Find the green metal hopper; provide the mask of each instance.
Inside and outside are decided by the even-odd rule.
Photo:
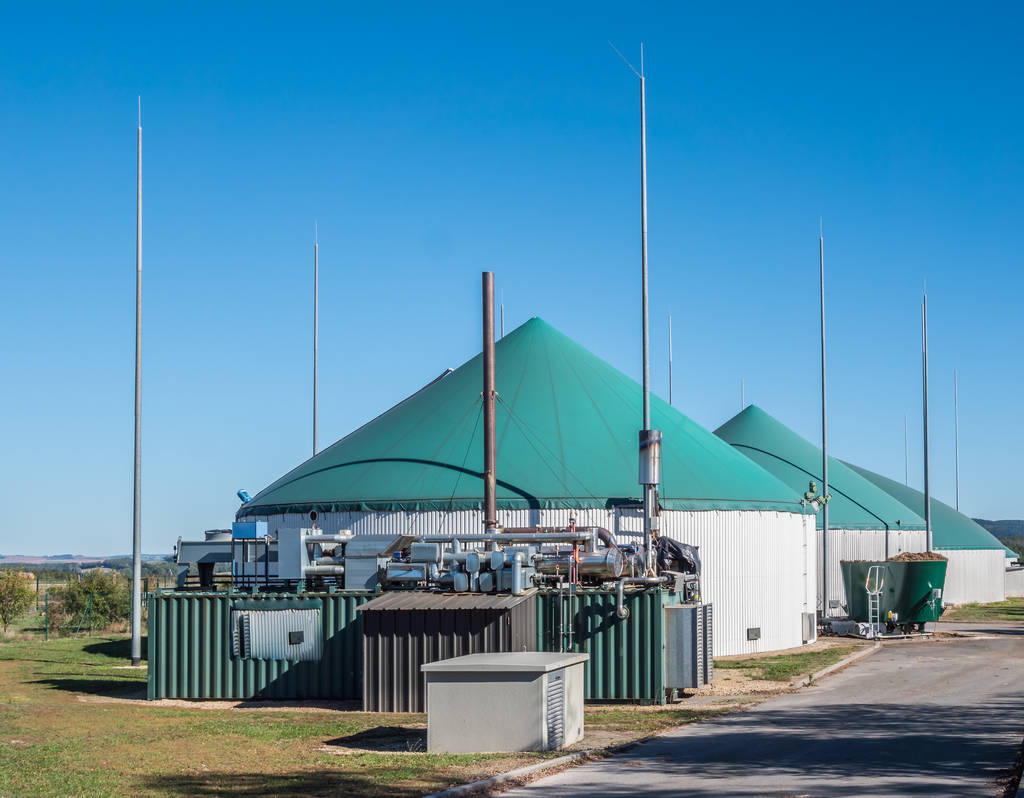
[[[871,622],[868,591],[866,585],[871,567],[880,566],[882,577],[878,619],[889,627],[919,625],[938,620],[943,611],[942,593],[947,567],[946,560],[918,560],[914,561],[842,561],[841,566],[850,620],[862,622]]]

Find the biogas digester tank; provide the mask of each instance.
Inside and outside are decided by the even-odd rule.
[[[869,571],[874,565],[883,567],[884,579],[880,601],[880,619],[898,624],[921,624],[938,620],[944,609],[942,596],[947,566],[947,561],[938,559],[910,561],[842,561],[841,566],[850,620],[870,623],[867,591],[865,586]]]

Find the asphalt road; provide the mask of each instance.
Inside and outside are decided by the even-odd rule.
[[[803,691],[774,698],[749,710],[670,732],[615,756],[568,770],[504,794],[518,798],[588,796],[993,796],[1002,794],[996,779],[1013,764],[1024,735],[1024,627],[1005,626],[991,639],[885,645],[879,652]]]

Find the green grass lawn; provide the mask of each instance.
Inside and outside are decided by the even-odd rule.
[[[34,639],[0,643],[0,796],[275,795],[415,796],[499,773],[563,753],[441,755],[427,753],[424,714],[383,714],[348,711],[254,707],[206,709],[142,702],[109,701],[105,699],[145,697],[146,670],[126,668],[130,643],[122,636]],[[707,717],[716,712],[629,706],[587,707],[586,728],[603,734],[601,745],[616,744]]]
[[[816,672],[846,657],[865,645],[860,643],[838,644],[824,649],[789,654],[715,660],[715,668],[723,670],[739,670],[752,679],[788,683]]]
[[[1024,621],[1024,597],[1016,597],[1000,602],[985,604],[968,604],[956,607],[947,608],[941,617],[941,621],[980,622]]]

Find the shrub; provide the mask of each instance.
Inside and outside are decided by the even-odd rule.
[[[34,601],[34,592],[27,579],[19,573],[11,571],[0,572],[0,622],[2,622],[4,634],[7,632],[8,625],[26,612]]]
[[[54,591],[60,603],[67,626],[76,625],[84,619],[88,624],[87,612],[89,605],[89,597],[92,596],[92,627],[101,629],[129,621],[131,608],[130,580],[116,574],[97,571],[93,571],[80,580],[71,582],[65,587]]]

